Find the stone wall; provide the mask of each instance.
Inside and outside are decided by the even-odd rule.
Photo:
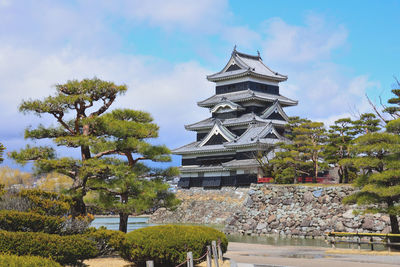
[[[388,216],[380,214],[354,215],[353,211],[357,206],[342,205],[342,198],[351,194],[355,190],[350,186],[334,185],[330,186],[278,185],[259,184],[246,188],[223,188],[219,190],[207,190],[200,188],[182,189],[177,191],[177,197],[182,201],[179,207],[174,211],[159,209],[152,216],[149,222],[158,223],[187,223],[210,224],[225,224],[225,232],[229,234],[262,235],[276,234],[290,236],[321,236],[328,231],[369,232],[379,232],[386,233],[390,231],[390,220]]]
[[[247,193],[250,188],[239,188],[225,187],[219,190],[209,190],[201,188],[181,189],[177,191],[177,198],[182,201],[178,208],[174,211],[169,211],[163,208],[156,211],[150,219],[150,222],[155,223],[187,223],[210,224],[219,224],[223,225],[228,218],[232,216],[236,212],[242,210],[244,207],[243,203],[247,198]]]
[[[324,232],[330,231],[365,232],[379,232],[386,233],[390,231],[390,220],[388,216],[380,214],[354,215],[352,210],[356,208],[355,204],[351,206],[341,204],[342,198],[355,191],[351,186],[331,186],[323,187],[292,185],[252,185],[245,201],[242,209],[236,212],[226,221],[225,232],[234,234],[259,235],[277,234],[291,236],[322,236]]]

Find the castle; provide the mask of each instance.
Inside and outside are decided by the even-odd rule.
[[[197,132],[196,141],[173,150],[172,153],[182,156],[181,176],[178,185],[183,188],[195,187],[214,188],[225,186],[247,186],[255,182],[263,175],[259,163],[256,158],[258,152],[266,151],[274,143],[287,141],[284,136],[285,126],[288,122],[288,117],[282,109],[289,106],[295,106],[298,102],[281,95],[279,88],[279,83],[288,80],[286,76],[272,70],[264,64],[260,55],[249,55],[237,51],[235,47],[227,64],[220,72],[207,76],[208,80],[215,83],[215,95],[197,103],[201,107],[210,109],[211,117],[193,124],[185,125],[186,130]]]

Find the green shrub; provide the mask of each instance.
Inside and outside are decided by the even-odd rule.
[[[6,253],[18,255],[30,255],[39,256],[47,258],[51,258],[61,264],[68,264],[72,265],[77,263],[82,260],[95,257],[99,254],[93,241],[88,240],[86,236],[78,235],[63,236],[52,234],[28,232],[16,232],[0,231],[0,253]]]
[[[65,219],[60,217],[50,216],[41,215],[36,213],[30,212],[22,212],[10,210],[0,210],[0,229],[10,231],[36,232],[55,233],[60,233],[63,228]]]
[[[213,228],[202,226],[163,225],[144,228],[132,231],[126,235],[127,242],[121,250],[121,256],[125,259],[133,262],[138,265],[144,265],[146,260],[153,260],[156,266],[160,265],[167,266],[174,266],[186,260],[187,252],[192,251],[194,258],[198,258],[205,254],[207,250],[207,245],[211,245],[211,242],[220,240],[222,251],[226,252],[228,242],[226,236],[221,232]]]
[[[58,263],[50,259],[36,256],[28,256],[6,255],[0,255],[0,266],[17,267],[60,267],[62,266]]]
[[[108,230],[104,227],[100,227],[99,229],[92,227],[88,229],[86,235],[88,239],[93,240],[96,244],[99,254],[97,255],[102,256],[111,255],[115,253],[120,251],[125,244],[126,240],[125,236],[126,234],[120,231]]]
[[[21,190],[17,195],[22,198],[29,202],[30,206],[30,211],[31,211],[45,215],[56,216],[62,216],[70,214],[70,209],[73,203],[73,201],[71,197],[62,194],[51,192],[49,192],[37,189],[27,189],[25,190]]]

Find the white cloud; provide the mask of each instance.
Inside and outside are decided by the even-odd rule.
[[[326,22],[322,16],[308,15],[304,26],[291,25],[279,18],[274,18],[267,21],[266,26],[264,45],[264,60],[272,69],[289,75],[288,81],[281,84],[281,94],[300,101],[297,107],[288,109],[288,113],[326,122],[332,122],[338,118],[356,112],[364,112],[369,111],[370,107],[365,96],[366,92],[380,86],[378,82],[370,80],[367,75],[360,74],[354,75],[352,70],[335,63],[332,57],[335,52],[346,47],[348,31],[343,25],[333,26]]]
[[[210,32],[216,32],[222,25],[222,21],[231,14],[227,11],[229,3],[225,0],[204,0],[200,1],[194,0],[188,0],[184,1],[178,0],[171,0],[167,1],[161,0],[149,0],[145,1],[137,0],[127,0],[125,1],[119,1],[118,3],[106,1],[102,2],[103,7],[107,8],[129,20],[148,23],[148,24],[168,30],[176,29],[191,30],[200,30]]]
[[[206,80],[205,76],[211,72],[194,62],[184,62],[176,65],[147,57],[119,55],[100,57],[93,57],[67,49],[54,53],[46,55],[34,50],[24,49],[14,49],[10,47],[0,47],[0,92],[3,102],[0,111],[4,116],[2,122],[10,125],[10,127],[3,127],[0,131],[1,138],[15,138],[18,134],[22,141],[23,128],[30,124],[41,121],[49,124],[52,120],[49,116],[39,120],[30,116],[25,117],[17,112],[17,107],[23,99],[39,99],[54,93],[53,84],[65,82],[70,79],[79,79],[96,76],[102,79],[127,84],[129,88],[128,93],[118,99],[113,107],[121,107],[144,110],[151,113],[161,128],[161,132],[168,135],[160,135],[162,141],[171,146],[178,146],[191,141],[191,134],[186,134],[182,125],[195,122],[208,116],[208,110],[201,108],[196,108],[196,102],[211,95],[213,91],[213,85]],[[182,142],[182,138],[187,140]]]
[[[221,33],[222,33],[223,38],[229,42],[233,45],[237,45],[241,48],[245,48],[249,49],[254,47],[254,44],[259,44],[261,41],[261,35],[258,33],[245,26],[238,26],[236,27],[227,27],[223,29]]]
[[[329,58],[332,53],[335,49],[339,48],[345,44],[348,34],[346,28],[342,25],[333,27],[327,24],[323,18],[315,15],[309,15],[306,19],[306,26],[289,25],[280,18],[272,18],[266,22],[267,28],[266,30],[267,38],[264,45],[264,51],[268,59],[275,61],[294,63],[303,63],[313,61],[317,61]]]

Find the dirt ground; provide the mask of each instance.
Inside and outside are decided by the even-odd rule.
[[[84,265],[85,264],[90,267],[129,267],[133,266],[130,262],[126,261],[119,257],[109,257],[107,258],[97,258],[84,261]]]
[[[122,258],[116,257],[110,257],[106,258],[100,258],[92,259],[84,261],[84,265],[85,264],[90,267],[131,267],[135,265],[133,265],[127,261],[123,260]],[[230,267],[230,263],[228,259],[224,261],[225,262],[219,261],[219,267]],[[206,262],[202,262],[202,263],[197,264],[194,266],[201,267],[207,267]]]
[[[347,266],[356,267],[390,267],[399,266],[400,262],[400,253],[390,253],[386,251],[378,252],[373,252],[366,250],[336,249],[306,246],[278,246],[259,244],[254,244],[230,242],[228,246],[228,251],[223,257],[230,260],[223,261],[225,262],[219,266],[226,267],[232,266],[243,267],[250,267],[256,265],[281,266],[318,267],[322,266],[325,267]],[[130,267],[134,265],[118,257],[110,258],[99,258],[83,261],[88,267]],[[206,267],[206,261],[196,266],[202,267]]]
[[[276,246],[260,244],[237,243],[231,242],[228,246],[228,252],[223,256],[231,259],[232,262],[236,262],[238,267],[252,266],[257,265],[303,267],[334,267],[341,266],[345,267],[349,266],[354,267],[390,267],[399,266],[400,260],[400,253],[377,252],[373,252],[366,250],[336,249],[306,246]]]

